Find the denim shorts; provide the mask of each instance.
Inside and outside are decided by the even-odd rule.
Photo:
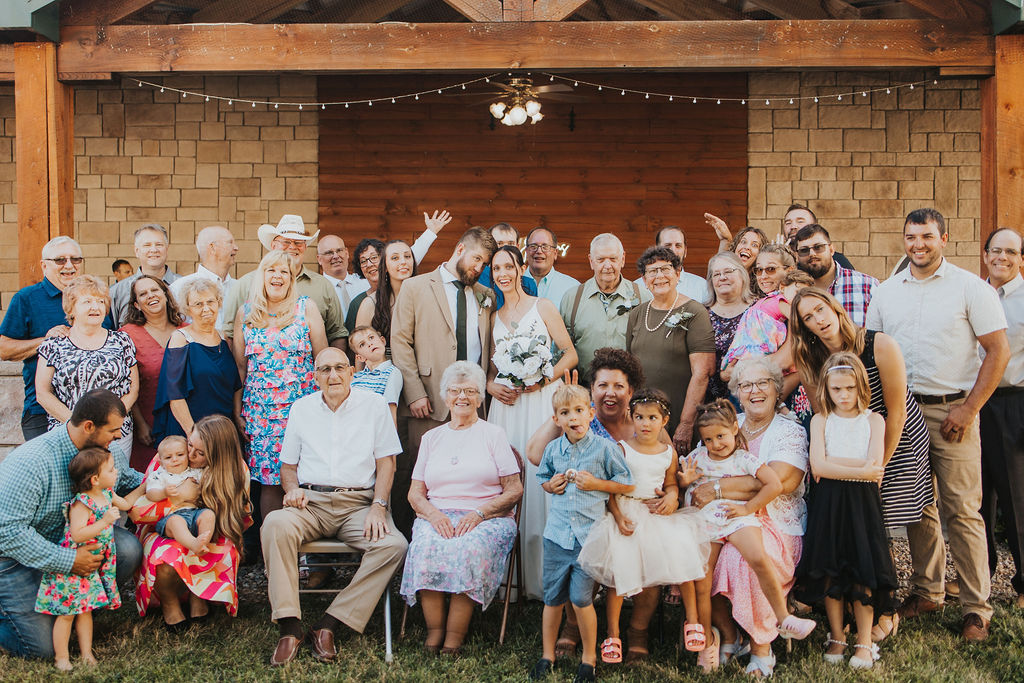
[[[570,600],[575,607],[586,607],[592,604],[595,582],[583,569],[577,561],[582,546],[576,541],[572,550],[567,550],[545,538],[543,542],[543,597],[545,606],[559,606]]]
[[[185,519],[190,533],[194,536],[198,536],[199,532],[198,527],[199,516],[207,509],[204,508],[185,508],[174,511],[168,514],[157,522],[155,526],[156,531],[163,537],[170,538],[165,531],[167,521],[173,516],[179,516]]]

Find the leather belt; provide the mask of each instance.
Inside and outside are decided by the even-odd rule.
[[[950,403],[965,398],[968,393],[963,390],[954,393],[943,395],[935,395],[913,394],[914,398],[922,405],[938,405]]]
[[[343,487],[325,486],[314,484],[308,484],[304,483],[299,485],[299,487],[305,489],[317,492],[327,493],[348,492],[365,491],[372,490],[368,487]]]

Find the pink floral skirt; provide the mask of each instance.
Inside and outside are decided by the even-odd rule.
[[[757,576],[732,544],[726,543],[722,549],[714,573],[712,595],[721,595],[731,602],[733,620],[758,644],[770,643],[778,636],[776,616],[761,589]],[[761,516],[764,547],[778,575],[784,591],[788,593],[793,584],[795,570],[802,552],[802,537],[782,534],[768,518]]]

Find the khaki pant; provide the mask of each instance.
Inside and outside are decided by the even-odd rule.
[[[936,602],[944,600],[944,581],[946,553],[939,516],[945,525],[951,554],[959,576],[960,588],[959,600],[964,614],[974,613],[986,620],[991,619],[993,609],[989,603],[990,583],[984,522],[979,511],[982,497],[981,474],[981,451],[978,419],[969,425],[961,443],[949,443],[942,438],[940,428],[950,409],[954,404],[920,406],[929,430],[931,442],[929,454],[935,488],[935,504],[924,508],[921,521],[907,527],[913,570],[911,580],[912,590]]]
[[[268,594],[272,609],[272,620],[290,617],[301,617],[299,598],[298,553],[301,543],[328,538],[336,538],[362,553],[361,564],[349,584],[340,591],[326,612],[356,631],[362,633],[380,598],[404,558],[408,545],[406,539],[397,531],[389,513],[387,535],[373,543],[363,537],[363,525],[372,503],[373,491],[325,493],[306,490],[307,505],[305,509],[289,507],[274,511],[266,516],[261,531],[263,554],[268,574]]]

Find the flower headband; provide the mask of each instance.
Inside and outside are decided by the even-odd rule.
[[[671,411],[669,405],[662,399],[652,396],[645,396],[637,398],[631,399],[629,405],[631,411],[635,406],[646,403],[656,403],[662,410],[663,414],[670,415]]]

